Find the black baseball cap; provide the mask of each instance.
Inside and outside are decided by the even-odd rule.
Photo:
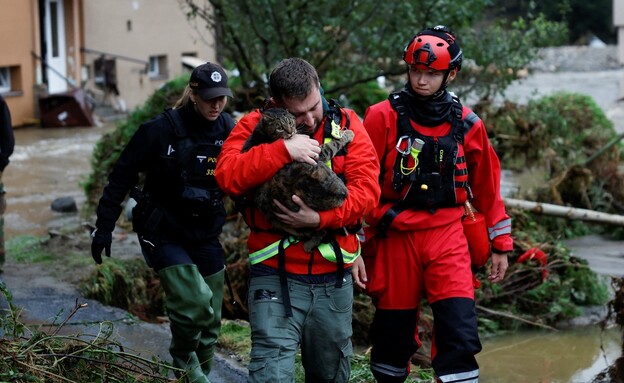
[[[213,98],[225,96],[232,97],[232,93],[227,84],[228,78],[222,67],[217,64],[208,62],[198,66],[193,70],[189,82],[190,88],[197,90],[197,94],[201,97],[202,100],[209,100]]]

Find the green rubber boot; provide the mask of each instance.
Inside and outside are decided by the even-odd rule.
[[[214,312],[211,306],[213,294],[199,272],[196,265],[177,265],[162,269],[159,273],[163,289],[166,295],[166,306],[168,313],[172,338],[169,350],[173,360],[173,366],[187,371],[183,376],[189,383],[210,383],[206,375],[202,370],[196,353],[202,332],[214,321]]]
[[[196,351],[197,356],[202,369],[205,375],[208,376],[211,370],[213,360],[217,341],[220,333],[224,284],[225,269],[204,278],[205,282],[213,294],[210,306],[212,307],[214,314],[207,327],[201,333],[198,347]]]

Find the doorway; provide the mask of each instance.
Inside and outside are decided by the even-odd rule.
[[[68,89],[67,79],[66,45],[65,26],[63,0],[45,0],[44,11],[44,26],[45,62],[48,64],[44,67],[48,84],[48,90],[49,94],[63,92]]]

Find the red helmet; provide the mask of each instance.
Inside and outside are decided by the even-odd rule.
[[[423,65],[431,69],[442,71],[452,70],[456,68],[460,71],[462,60],[462,51],[452,32],[445,26],[440,25],[435,27],[425,29],[412,38],[404,50],[403,59],[409,65]]]

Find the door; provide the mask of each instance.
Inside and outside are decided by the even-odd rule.
[[[63,5],[63,0],[45,0],[45,16],[44,20],[46,55],[45,59],[47,64],[44,69],[47,71],[48,88],[49,93],[57,93],[66,91],[69,88],[66,80],[67,76],[66,49],[65,42],[65,29]]]

